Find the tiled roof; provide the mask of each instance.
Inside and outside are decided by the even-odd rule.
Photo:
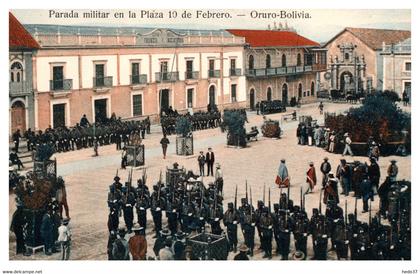
[[[395,44],[407,39],[411,37],[411,31],[403,30],[380,29],[364,28],[355,28],[347,27],[342,31],[331,39],[327,44],[328,44],[333,40],[344,32],[347,31],[351,33],[365,43],[369,47],[375,50],[380,50],[384,41],[386,45],[387,44]]]
[[[21,23],[17,20],[13,14],[9,12],[9,48],[12,49],[38,49],[40,46],[27,30],[23,27]]]
[[[318,43],[301,36],[296,33],[291,31],[269,30],[256,30],[234,29],[228,29],[227,31],[236,36],[245,37],[246,42],[252,47],[311,47],[315,46],[317,47],[320,45]]]

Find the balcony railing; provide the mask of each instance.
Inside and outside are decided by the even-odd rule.
[[[67,91],[72,89],[72,79],[62,79],[60,80],[50,80],[50,90],[53,91]]]
[[[131,85],[137,85],[146,84],[147,82],[147,75],[145,74],[141,74],[137,75],[131,75],[130,77],[131,81]]]
[[[276,69],[274,68],[267,68],[266,70],[266,74],[269,76],[271,76],[276,74]]]
[[[9,94],[12,96],[17,96],[25,94],[28,94],[32,92],[32,88],[31,83],[30,81],[21,81],[19,82],[9,82]]]
[[[280,67],[276,68],[276,74],[278,75],[282,75],[286,74],[287,68],[288,67]]]
[[[219,78],[220,76],[220,70],[208,70],[208,77],[211,78]]]
[[[289,74],[295,74],[296,72],[296,67],[294,66],[289,66],[288,68],[287,66],[286,73]]]
[[[309,72],[312,71],[312,66],[310,65],[305,65],[304,70],[305,72]]]
[[[169,82],[178,81],[179,79],[179,72],[158,72],[155,74],[156,80],[156,82]]]
[[[241,69],[239,68],[235,68],[237,69],[230,69],[230,76],[240,76],[241,74]]]
[[[93,80],[93,86],[98,88],[105,87],[112,87],[113,81],[113,80],[112,76],[107,76],[103,77],[94,77]]]
[[[185,78],[186,80],[191,79],[189,80],[194,79],[198,79],[199,77],[199,72],[197,71],[186,71],[185,74]]]
[[[304,72],[304,67],[302,66],[296,66],[296,73],[300,73]]]
[[[251,77],[266,77],[283,75],[298,74],[306,72],[310,72],[313,71],[313,67],[311,65],[308,65],[304,66],[293,66],[283,67],[259,69],[247,69],[246,72],[246,76]]]

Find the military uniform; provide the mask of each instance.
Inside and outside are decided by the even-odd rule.
[[[227,229],[227,235],[229,246],[229,251],[233,251],[236,252],[238,240],[237,237],[237,225],[239,221],[239,215],[237,211],[234,207],[233,203],[229,203],[228,205],[228,209],[225,213],[223,217],[223,222]]]
[[[258,226],[260,230],[261,243],[261,247],[265,253],[266,254],[262,257],[271,259],[272,257],[272,249],[273,227],[273,220],[268,208],[264,208],[258,223]]]

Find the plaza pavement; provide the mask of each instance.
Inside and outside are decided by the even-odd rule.
[[[160,126],[152,126],[152,135],[147,135],[143,142],[146,148],[146,162],[149,190],[158,179],[160,171],[164,173],[166,168],[177,162],[188,170],[198,173],[197,156],[199,151],[211,146],[215,153],[216,162],[221,164],[224,176],[224,201],[226,210],[227,203],[234,200],[235,185],[238,185],[238,201],[245,196],[245,180],[252,189],[254,207],[258,199],[262,199],[263,185],[266,184],[266,192],[271,187],[271,204],[278,201],[280,192],[274,183],[280,159],[285,157],[291,180],[291,198],[298,203],[300,198],[300,187],[305,184],[307,167],[310,160],[315,163],[318,181],[322,180],[318,170],[323,158],[327,155],[334,171],[342,156],[338,154],[329,154],[321,148],[297,145],[296,133],[297,121],[289,122],[282,121],[281,126],[284,133],[281,139],[277,140],[260,136],[257,142],[251,142],[248,148],[242,149],[226,147],[226,134],[217,129],[211,129],[194,132],[194,157],[175,156],[175,136],[171,136],[167,159],[162,159],[161,150],[159,143],[161,136]],[[107,223],[108,210],[106,201],[108,189],[120,164],[120,152],[116,150],[114,145],[99,147],[99,157],[92,157],[93,149],[56,154],[59,175],[63,176],[66,182],[71,221],[70,226],[73,234],[71,260],[107,260],[107,242],[108,238]],[[385,177],[390,158],[398,160],[399,172],[398,179],[411,179],[411,156],[405,157],[380,157],[379,164],[382,176],[381,183]],[[60,253],[47,257],[41,251],[30,257],[15,254],[14,234],[10,233],[9,240],[10,260],[59,260]],[[322,125],[324,115],[320,115],[316,103],[297,108],[288,108],[287,114],[297,109],[298,115],[310,115]],[[318,183],[314,192],[306,196],[306,209],[310,217],[313,208],[318,207],[320,187]],[[154,256],[152,234],[153,223],[149,210],[146,234],[148,243],[148,256]],[[344,112],[352,105],[325,103],[324,112]],[[260,127],[263,122],[262,116],[258,116],[252,111],[248,116],[247,129],[255,125]],[[358,218],[364,221],[368,221],[368,213],[362,214],[362,201],[358,200]],[[15,210],[14,195],[9,195],[10,218]],[[354,199],[351,194],[348,198],[349,213],[354,211]],[[362,162],[368,161],[367,157],[355,157],[345,156],[348,161],[358,160]],[[372,205],[372,213],[377,212],[379,199],[377,195]],[[126,180],[129,170],[118,170],[122,181]],[[280,120],[284,113],[267,115],[267,118]],[[142,170],[134,170],[133,183],[141,176]],[[263,253],[257,249],[252,259],[262,259]],[[312,256],[312,241],[308,238],[308,257]],[[340,205],[344,208],[345,197],[340,195]],[[238,228],[239,243],[243,243],[243,236]],[[214,178],[205,176],[204,180],[206,184]],[[328,253],[329,259],[335,259],[335,253]],[[255,239],[257,248],[259,247],[259,240],[256,233]],[[294,250],[294,243],[292,239],[291,244],[291,255]],[[279,256],[274,256],[272,260],[279,260]],[[228,258],[232,259],[235,254],[231,253]],[[162,223],[166,226],[165,216]],[[124,223],[122,216],[119,223]],[[275,248],[275,240],[272,247]]]

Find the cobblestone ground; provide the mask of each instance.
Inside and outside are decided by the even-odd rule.
[[[335,169],[342,155],[328,153],[320,148],[297,145],[295,134],[297,122],[282,122],[283,135],[281,139],[277,140],[260,137],[257,142],[250,143],[247,149],[226,148],[226,136],[217,129],[210,129],[194,133],[195,156],[189,157],[175,156],[175,136],[170,137],[169,157],[162,159],[159,143],[161,136],[159,127],[154,127],[144,141],[146,148],[146,162],[149,190],[158,178],[160,171],[165,172],[166,167],[176,162],[187,169],[199,173],[196,158],[197,153],[211,145],[215,153],[216,161],[221,164],[225,183],[224,190],[225,206],[234,199],[235,186],[238,185],[238,200],[245,195],[245,180],[252,189],[254,206],[258,199],[262,199],[263,185],[266,184],[266,189],[271,188],[272,202],[278,201],[280,193],[274,182],[280,158],[285,158],[291,178],[291,198],[298,202],[300,198],[300,188],[305,181],[308,162],[313,161],[317,170],[318,181],[320,177],[319,166],[326,155]],[[89,149],[56,155],[59,175],[63,175],[66,182],[73,238],[71,260],[107,260],[106,248],[108,236],[107,229],[107,218],[108,210],[106,202],[108,187],[112,182],[120,161],[120,152],[115,151],[115,146],[100,147],[100,157],[92,157],[93,151]],[[399,168],[399,179],[411,179],[411,157],[380,157],[381,174],[385,174],[390,158],[397,159]],[[41,251],[30,257],[16,256],[14,234],[10,232],[9,241],[10,260],[59,260],[61,255],[45,256]],[[316,103],[297,109],[298,115],[311,115],[322,124],[324,119],[318,112]],[[320,189],[318,184],[314,192],[306,197],[306,209],[310,216],[313,207],[318,207]],[[147,236],[148,246],[148,255],[154,255],[152,250],[154,242],[152,231],[153,224],[150,212],[148,212]],[[342,112],[348,109],[351,105],[326,103],[324,110],[330,112]],[[258,116],[254,113],[249,113],[247,128],[256,125],[261,126],[263,122],[262,116]],[[359,200],[358,207],[359,219],[368,221],[368,213],[362,214],[362,204]],[[9,195],[10,217],[15,210],[14,195]],[[367,157],[355,157],[345,156],[348,161],[358,160],[363,162],[368,161]],[[348,210],[354,211],[354,198],[348,197]],[[313,256],[312,241],[308,238],[308,257]],[[377,212],[379,199],[375,197],[372,207],[373,214]],[[127,177],[128,171],[119,170],[119,175],[124,181]],[[253,259],[262,259],[263,253],[257,249]],[[134,170],[134,181],[141,176],[142,170]],[[272,119],[281,119],[282,114],[267,115]],[[340,205],[344,208],[345,198],[340,196]],[[238,231],[239,243],[243,242],[242,232]],[[335,253],[331,252],[328,255],[330,259],[335,259]],[[214,178],[205,177],[203,182],[207,183]],[[256,234],[256,248],[259,248],[259,240]],[[292,255],[295,242],[291,241]],[[231,253],[228,259],[232,259],[235,254]],[[288,108],[288,112],[292,112],[294,108]],[[273,256],[273,261],[281,258]],[[272,247],[275,248],[275,240]]]

